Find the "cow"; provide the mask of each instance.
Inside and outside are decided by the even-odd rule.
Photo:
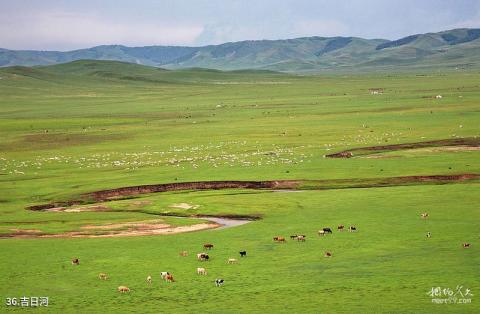
[[[99,279],[103,280],[107,280],[108,277],[107,276],[105,273],[101,273],[98,275]]]
[[[213,248],[214,247],[213,244],[208,243],[203,245],[204,249],[209,249],[209,250]]]
[[[279,242],[285,243],[286,242],[285,238],[280,236],[277,236],[273,238],[274,241]]]
[[[219,287],[224,284],[224,279],[215,279],[215,284],[218,288]]]
[[[349,227],[349,232],[353,232],[357,230],[356,227],[357,226],[353,226],[353,225]]]
[[[197,255],[197,259],[201,261],[205,261],[209,260],[209,255],[206,253],[198,253]]]
[[[305,242],[305,236],[303,235],[298,235],[296,238],[296,240],[300,242],[300,241]]]
[[[332,228],[326,227],[322,229],[324,230],[323,231],[326,233],[331,233],[332,234],[333,233],[331,229]]]
[[[429,214],[425,212],[426,213],[422,213],[421,216],[421,218],[426,219],[429,217]]]
[[[174,277],[173,279],[173,275],[169,274],[165,277],[165,280],[168,282],[175,282]]]
[[[160,275],[162,279],[165,279],[167,275],[171,274],[168,272],[161,272]]]
[[[323,230],[319,230],[318,233],[319,236],[324,236],[325,235],[325,231]]]
[[[332,253],[327,251],[326,253],[325,251],[324,257],[332,257]]]
[[[462,247],[463,245],[463,248],[470,248],[470,243],[463,243]]]
[[[146,279],[147,283],[150,284],[152,283],[152,278],[149,274]]]
[[[184,257],[188,256],[188,252],[186,251],[182,251],[181,253],[180,251],[180,256]]]
[[[344,229],[344,225],[339,225],[337,228],[338,231],[343,231]]]
[[[246,251],[241,251],[239,252],[240,256],[241,257],[246,257],[247,253]]]
[[[79,265],[79,259],[77,258],[73,259],[72,259],[71,263],[73,264],[71,265]]]
[[[227,262],[229,264],[235,264],[239,261],[237,259],[233,258],[229,258]]]
[[[130,292],[130,289],[128,287],[124,286],[119,286],[118,289],[119,292],[123,293],[127,292]]]
[[[206,269],[202,267],[198,267],[197,270],[197,274],[202,275],[207,275],[207,273]]]
[[[426,237],[429,238],[431,237],[431,233],[429,232],[427,232]]]

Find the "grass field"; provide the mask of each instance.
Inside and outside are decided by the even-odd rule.
[[[103,204],[113,211],[70,213],[25,210],[27,206],[74,199],[83,193],[127,186],[162,183],[223,180],[380,180],[398,176],[480,174],[479,146],[462,149],[423,148],[393,151],[350,158],[324,158],[328,154],[362,147],[480,137],[480,72],[299,76],[257,71],[220,72],[200,69],[167,71],[116,62],[78,61],[69,64],[34,68],[13,67],[0,69],[0,236],[33,229],[49,234],[77,231],[86,226],[162,219],[167,224],[174,226],[197,224],[200,220],[158,216],[163,213],[225,215],[259,215],[263,218],[238,227],[156,236],[93,238],[0,238],[0,297],[49,296],[49,306],[36,309],[40,312],[83,313],[112,312],[175,313],[204,311],[216,313],[319,313],[350,312],[359,313],[479,313],[480,241],[479,180],[401,186],[280,192],[265,190],[182,191],[147,194]],[[471,304],[435,304],[427,293],[434,287],[456,289],[457,285],[472,290]],[[206,242],[215,244],[208,262],[197,262],[195,256]],[[358,233],[336,232],[338,224],[357,225]],[[177,282],[168,284],[160,279],[160,271],[171,271]],[[306,243],[289,242],[290,234],[307,234]],[[334,229],[333,235],[318,237],[317,231],[325,226]],[[287,244],[273,243],[272,236],[287,236]],[[120,284],[133,290],[126,295],[115,291]],[[198,266],[206,267],[208,276],[198,276],[195,271]],[[369,88],[384,88],[383,95],[370,95]],[[198,205],[190,210],[171,205],[180,203]],[[2,305],[0,312],[26,309]],[[224,286],[216,288],[214,278],[225,278]],[[229,257],[239,258],[238,265],[226,265]],[[110,276],[106,282],[97,278],[102,271]],[[72,266],[70,260],[78,256],[81,265]],[[248,257],[240,259],[238,251],[247,250]],[[152,286],[145,283],[146,276],[153,275]],[[332,251],[333,258],[324,258],[324,251]],[[429,219],[420,219],[422,212],[429,212]],[[184,249],[190,253],[188,257],[178,256]],[[461,247],[466,241],[472,245],[468,250]]]

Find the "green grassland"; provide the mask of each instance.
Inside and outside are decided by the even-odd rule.
[[[0,239],[0,297],[50,296],[50,307],[36,309],[41,312],[83,313],[110,312],[176,313],[202,311],[224,313],[269,312],[317,313],[322,312],[479,313],[478,292],[480,288],[480,224],[478,180],[435,185],[416,184],[407,186],[306,190],[294,193],[257,190],[183,191],[150,194],[105,203],[114,211],[72,213],[27,211],[27,206],[77,198],[82,193],[133,185],[214,180],[371,180],[400,176],[480,173],[479,150],[439,150],[419,149],[381,153],[383,158],[330,159],[324,155],[354,148],[480,136],[480,73],[472,71],[422,73],[297,76],[264,71],[224,72],[200,69],[170,71],[117,62],[79,61],[67,64],[35,68],[15,67],[0,69],[0,234],[16,229],[38,229],[51,234],[77,230],[85,225],[165,219],[171,225],[195,224],[200,220],[158,216],[164,213],[226,215],[262,215],[262,219],[232,228],[159,236],[96,238]],[[458,284],[473,291],[472,304],[433,304],[426,292],[437,286],[454,289]],[[358,233],[339,232],[323,237],[316,236],[321,227],[356,224]],[[273,243],[273,235],[307,234],[307,242]],[[207,241],[215,245],[209,262],[196,262],[195,255]],[[171,271],[177,282],[169,284],[159,279],[160,271]],[[194,209],[171,208],[176,202],[200,205]],[[127,285],[133,291],[122,295],[115,290],[120,285]],[[199,277],[194,270],[204,265],[209,275]],[[214,278],[225,278],[225,285],[218,289],[213,283]],[[384,88],[383,95],[370,95],[369,88]],[[239,258],[237,265],[226,265],[228,257]],[[101,282],[97,277],[102,271],[111,278]],[[80,257],[80,266],[71,266],[70,259]],[[154,276],[151,287],[145,282],[146,275]],[[246,250],[249,257],[240,259],[239,250]],[[427,221],[420,218],[422,211],[431,214]],[[323,258],[326,250],[333,252],[333,258]],[[462,249],[463,242],[471,243],[471,249]],[[188,257],[178,256],[183,249],[190,253]]]

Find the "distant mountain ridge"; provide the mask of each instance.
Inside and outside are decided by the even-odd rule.
[[[252,40],[197,47],[163,46],[129,47],[118,45],[107,45],[65,52],[51,51],[17,50],[0,49],[0,67],[18,65],[28,66],[56,64],[85,59],[96,60],[109,60],[127,62],[170,69],[196,67],[223,70],[256,69],[292,72],[327,71],[343,70],[382,69],[392,67],[417,68],[450,67],[471,67],[480,65],[480,29],[456,29],[437,33],[415,34],[393,41],[382,39],[366,39],[355,37],[308,37],[280,40]]]

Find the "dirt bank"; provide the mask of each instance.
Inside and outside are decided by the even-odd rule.
[[[470,174],[443,175],[415,176],[392,177],[380,178],[348,179],[318,180],[288,180],[266,181],[209,181],[161,184],[124,187],[114,189],[104,190],[83,194],[81,199],[29,206],[28,210],[78,211],[78,208],[68,209],[70,207],[76,205],[84,205],[104,202],[142,194],[154,193],[171,191],[192,190],[245,189],[264,189],[273,191],[286,190],[284,191],[307,190],[321,190],[332,189],[380,187],[393,186],[411,184],[421,184],[425,183],[438,184],[442,184],[460,181],[471,180],[480,178],[480,174]],[[84,210],[89,210],[98,211],[105,210],[101,205],[97,204],[94,206],[83,206]],[[254,217],[243,217],[246,218],[256,218]]]
[[[103,225],[91,225],[80,227],[83,229],[88,231],[77,231],[52,234],[47,234],[43,233],[39,230],[24,230],[18,229],[11,233],[5,234],[0,234],[0,238],[96,238],[117,237],[140,236],[158,235],[173,234],[225,227],[230,227],[212,221],[212,222],[196,224],[187,226],[179,226],[175,227],[162,223],[136,222],[119,223]]]
[[[326,155],[325,157],[332,158],[350,158],[355,156],[359,156],[372,154],[381,152],[385,152],[403,150],[423,148],[438,147],[463,147],[463,150],[467,150],[469,149],[474,150],[480,147],[480,138],[457,138],[455,139],[449,139],[430,141],[410,143],[387,145],[374,146],[366,147],[361,147],[347,150],[331,154]]]

